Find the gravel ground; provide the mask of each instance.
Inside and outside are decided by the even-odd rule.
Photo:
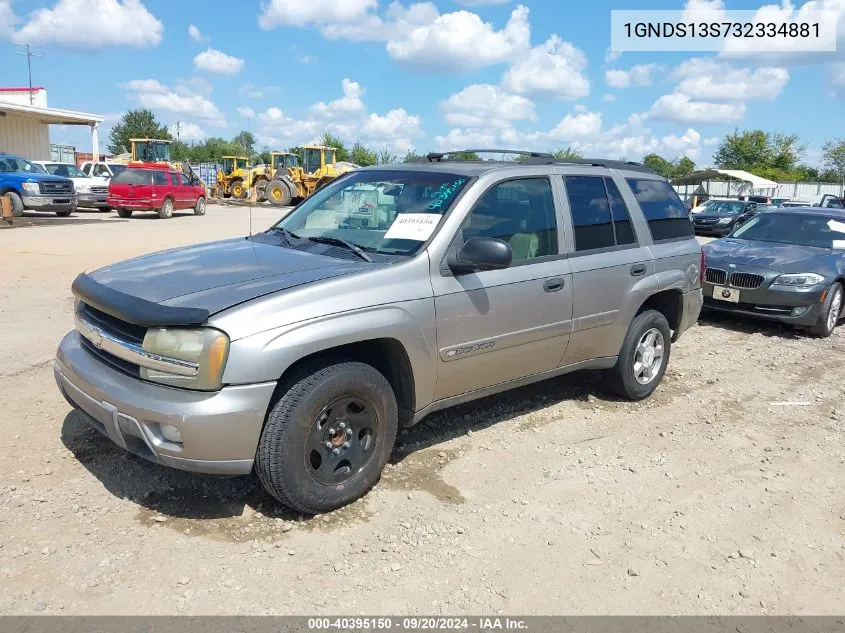
[[[247,233],[247,209],[210,207],[206,217],[183,216],[166,221],[81,212],[71,219],[28,217],[22,228],[0,231],[0,310],[5,334],[0,341],[0,437],[0,614],[224,614],[247,613],[302,614],[482,614],[837,614],[845,603],[845,402],[845,328],[826,341],[813,339],[778,326],[705,318],[674,347],[665,381],[650,400],[636,405],[606,398],[594,373],[574,374],[436,414],[400,437],[392,461],[374,492],[346,509],[307,520],[279,509],[251,478],[220,479],[170,471],[126,454],[92,431],[56,392],[50,363],[56,344],[71,325],[70,282],[79,271],[160,248]],[[253,212],[252,227],[265,228],[279,212],[264,207]]]

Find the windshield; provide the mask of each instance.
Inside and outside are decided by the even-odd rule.
[[[65,177],[76,178],[86,178],[90,177],[74,165],[58,163],[46,163],[44,166],[49,174]]]
[[[710,200],[704,204],[702,211],[711,214],[724,214],[737,215],[745,209],[746,203],[741,201],[724,201]]]
[[[374,170],[372,171],[352,172],[319,190],[277,225],[302,238],[341,238],[368,251],[394,255],[413,255],[434,232],[442,216],[447,212],[468,181],[467,177],[438,172]]]
[[[734,231],[730,237],[752,240],[825,248],[845,249],[845,221],[820,215],[811,215],[796,213],[786,213],[773,211],[757,216]]]
[[[11,173],[17,172],[24,173],[46,173],[46,171],[40,166],[22,158],[10,156],[0,156],[0,172]]]

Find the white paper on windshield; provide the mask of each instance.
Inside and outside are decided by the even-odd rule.
[[[827,223],[828,227],[833,231],[836,231],[841,233],[845,233],[845,223],[830,219]]]
[[[833,240],[832,243],[832,249],[841,250],[845,250],[845,240]]]
[[[419,241],[426,241],[432,234],[438,223],[441,218],[440,214],[426,213],[405,213],[397,215],[393,223],[384,236],[384,239],[405,239]]]

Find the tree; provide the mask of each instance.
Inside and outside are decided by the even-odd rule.
[[[806,146],[800,144],[798,135],[771,134],[758,130],[740,132],[736,129],[733,134],[727,135],[722,141],[713,157],[715,163],[719,168],[744,170],[760,175],[757,170],[769,168],[788,172],[795,169]]]
[[[405,156],[401,162],[407,163],[412,162],[418,162],[425,157],[421,155],[412,150],[408,150]]]
[[[387,149],[383,149],[378,152],[378,164],[393,164],[399,162],[398,156]]]
[[[378,160],[377,154],[363,145],[358,141],[356,141],[350,153],[349,160],[354,163],[361,166],[368,166],[377,164]]]
[[[109,141],[108,150],[113,154],[118,154],[130,151],[131,146],[130,138],[144,138],[168,140],[173,139],[165,126],[158,122],[151,110],[142,108],[127,111],[122,117],[120,122],[113,127],[109,135]]]
[[[246,130],[242,131],[232,139],[232,142],[241,146],[244,152],[250,155],[254,154],[256,141],[255,136],[250,132]]]
[[[556,160],[563,160],[582,159],[583,155],[582,153],[569,147],[565,148],[559,148],[551,152]]]
[[[268,166],[271,162],[272,157],[270,148],[264,144],[261,149],[257,156],[258,161]]]
[[[459,151],[451,153],[451,155],[454,159],[461,160],[468,160],[477,161],[481,160],[480,156],[474,152]]]
[[[696,167],[695,163],[689,157],[685,156],[677,160],[674,166],[672,177],[675,178],[686,176],[694,172]]]
[[[336,161],[349,161],[350,159],[349,152],[340,138],[335,136],[329,132],[324,132],[324,133],[319,140],[319,144],[328,147],[335,147],[337,151]]]
[[[665,178],[670,179],[672,177],[676,167],[669,161],[659,155],[652,153],[644,157],[643,164]]]
[[[845,139],[840,138],[829,140],[824,143],[822,147],[822,156],[823,164],[831,171],[835,173],[845,189]]]

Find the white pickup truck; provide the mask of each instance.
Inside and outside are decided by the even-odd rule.
[[[48,161],[32,161],[41,167],[49,174],[68,178],[73,181],[78,200],[77,207],[94,208],[102,210],[111,210],[106,202],[108,191],[108,178],[94,177],[88,175],[71,163]]]

